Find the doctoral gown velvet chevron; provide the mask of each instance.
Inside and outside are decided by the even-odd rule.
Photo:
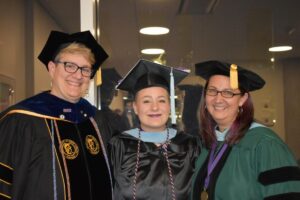
[[[57,200],[98,200],[103,199],[108,200],[112,199],[112,191],[110,174],[105,145],[110,138],[110,130],[101,113],[92,106],[85,100],[81,99],[78,103],[74,104],[67,102],[52,95],[47,92],[44,92],[22,102],[2,113],[0,120],[0,199],[31,200],[54,200],[56,194]]]

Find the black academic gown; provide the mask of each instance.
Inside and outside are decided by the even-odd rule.
[[[0,199],[33,200],[65,200],[69,199],[76,200],[98,200],[103,199],[108,200],[112,199],[112,192],[110,172],[105,146],[110,138],[110,130],[101,113],[92,106],[84,99],[75,104],[69,103],[45,92],[26,100],[10,108],[0,115]]]
[[[147,142],[141,142],[139,167],[137,181],[137,190],[136,199],[141,200],[172,200],[171,187],[168,175],[168,169],[166,160],[164,156],[162,147],[157,147],[155,144]],[[110,153],[113,169],[113,174],[115,181],[114,188],[115,200],[132,200],[132,195],[133,181],[137,155],[137,145],[138,139],[125,133],[113,137],[109,144]],[[191,186],[191,180],[194,170],[194,166],[196,158],[200,151],[198,139],[188,134],[178,133],[175,137],[171,139],[171,143],[168,147],[168,154],[173,176],[175,188],[176,198],[178,200],[187,200]]]

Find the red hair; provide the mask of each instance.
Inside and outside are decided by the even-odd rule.
[[[254,108],[252,100],[250,94],[244,90],[240,88],[242,95],[244,95],[248,93],[248,97],[247,99],[239,110],[239,112],[235,120],[231,126],[228,132],[227,136],[225,140],[229,145],[233,145],[239,142],[249,128],[254,119]],[[217,124],[216,123],[206,108],[205,97],[205,92],[208,84],[206,82],[205,88],[202,93],[202,100],[200,104],[200,115],[201,129],[200,133],[205,146],[208,148],[210,148],[212,144],[216,141],[215,128]]]

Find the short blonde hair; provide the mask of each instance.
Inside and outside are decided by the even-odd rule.
[[[54,60],[56,61],[60,59],[61,54],[67,53],[74,54],[81,54],[86,58],[88,62],[92,65],[95,63],[95,57],[93,53],[90,48],[86,47],[86,45],[80,43],[72,42],[74,43],[70,43],[64,44],[60,47]]]

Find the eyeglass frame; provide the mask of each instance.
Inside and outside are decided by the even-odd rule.
[[[81,72],[81,74],[84,78],[85,77],[91,77],[93,74],[94,70],[92,68],[86,67],[81,67],[76,64],[72,62],[64,61],[66,62],[61,61],[57,60],[59,61],[54,61],[54,63],[59,64],[63,64],[64,68],[65,71],[72,74],[76,73],[78,70],[79,68]],[[67,67],[67,64],[70,64],[77,67],[75,71],[71,71],[73,72],[67,70],[67,69],[71,69]],[[90,74],[88,75],[86,75],[83,73],[85,69],[89,69],[90,70]]]
[[[216,96],[220,93],[222,97],[227,98],[232,98],[237,95],[241,95],[244,93],[235,93],[229,90],[224,90],[220,91],[216,89],[205,89],[205,94],[209,96]],[[217,93],[214,95],[208,94],[207,91],[213,91]],[[229,96],[227,96],[223,94],[227,94],[226,93],[231,95]]]

